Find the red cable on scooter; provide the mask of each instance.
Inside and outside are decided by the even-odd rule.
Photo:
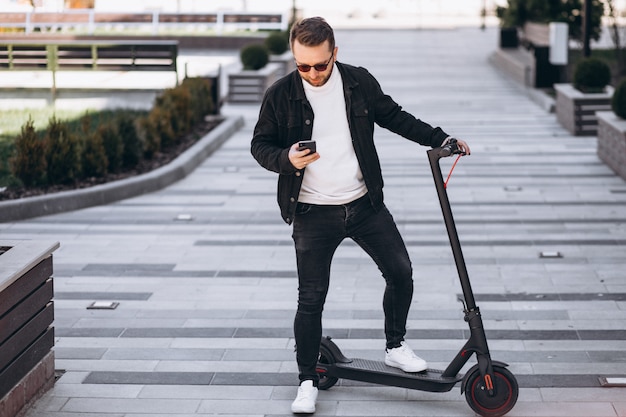
[[[458,155],[452,166],[448,175],[444,183],[444,188],[448,189],[447,188],[448,181],[449,181],[453,171],[457,163],[463,154],[458,154]]]

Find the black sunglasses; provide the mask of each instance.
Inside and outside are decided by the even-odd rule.
[[[327,68],[331,61],[333,57],[334,53],[331,53],[331,56],[327,62],[323,64],[318,64],[311,66],[312,65],[300,64],[295,63],[299,71],[304,72],[308,72],[312,69],[310,68],[315,68],[316,71],[321,72],[326,71]]]

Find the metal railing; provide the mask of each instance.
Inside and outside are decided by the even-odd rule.
[[[83,29],[89,34],[94,34],[97,29],[102,27],[117,26],[145,29],[155,35],[159,33],[163,28],[183,27],[193,24],[199,25],[207,29],[215,30],[219,35],[227,31],[240,30],[286,30],[288,25],[288,18],[285,13],[220,12],[210,13],[166,13],[157,11],[138,13],[110,12],[98,12],[92,9],[76,9],[60,12],[0,12],[0,27],[24,29],[27,34],[36,31],[42,32],[61,29]]]

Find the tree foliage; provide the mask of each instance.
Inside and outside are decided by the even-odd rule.
[[[568,24],[570,38],[576,40],[582,41],[582,20],[583,16],[584,0],[508,0],[507,7],[498,7],[496,12],[501,21],[502,27],[522,27],[527,22],[547,23],[552,22],[563,22]],[[601,20],[604,13],[604,7],[603,0],[586,0],[592,1],[591,38],[595,40],[599,40],[601,33]]]

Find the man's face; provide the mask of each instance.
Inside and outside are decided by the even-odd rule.
[[[298,70],[301,76],[304,80],[313,86],[319,87],[325,84],[328,80],[331,74],[336,57],[337,47],[331,53],[328,41],[316,46],[305,46],[301,44],[297,40],[293,42],[292,50],[297,66],[310,66],[310,70],[306,73],[299,69]],[[313,66],[328,64],[324,71],[319,71]]]

